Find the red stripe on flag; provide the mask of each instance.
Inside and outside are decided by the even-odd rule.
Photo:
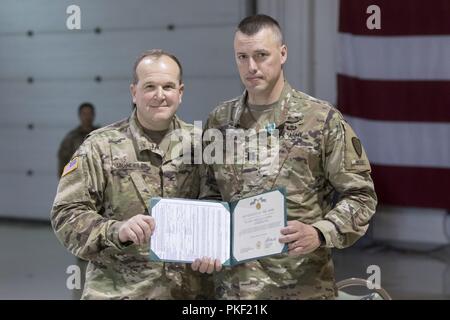
[[[397,81],[365,80],[338,74],[337,80],[338,84],[338,107],[341,112],[353,116],[362,118],[375,120],[398,121],[437,122],[450,122],[450,81]]]
[[[403,206],[414,206],[421,207],[450,209],[450,198],[449,194],[450,186],[450,169],[406,167],[378,165],[372,164],[372,177],[374,181],[376,192],[380,203]]]
[[[387,36],[404,35],[450,35],[450,0],[432,0],[434,1],[421,0],[340,0],[340,16],[339,31],[341,32],[362,35],[383,35]],[[372,15],[365,12],[370,5],[379,5],[381,13],[381,29],[377,29],[371,30],[367,28],[367,19]]]

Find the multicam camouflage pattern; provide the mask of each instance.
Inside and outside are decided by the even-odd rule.
[[[82,143],[87,136],[92,130],[88,131],[84,130],[81,126],[79,126],[68,133],[64,138],[59,148],[58,153],[58,176],[61,176],[64,166],[71,160],[72,156]],[[97,129],[97,127],[94,127],[93,130]]]
[[[169,264],[150,262],[148,258],[149,245],[122,245],[118,238],[118,229],[121,222],[139,214],[149,214],[148,200],[153,196],[168,197],[197,198],[198,194],[198,169],[195,165],[183,163],[181,153],[172,152],[178,143],[176,139],[171,139],[171,134],[177,129],[194,130],[192,125],[188,125],[175,117],[168,132],[158,146],[146,137],[133,112],[130,118],[92,132],[74,155],[77,167],[61,177],[51,215],[52,226],[58,238],[66,248],[76,256],[90,261],[87,270],[85,286],[82,299],[194,299],[201,290],[200,276],[193,273],[190,268],[183,264]]]
[[[325,299],[334,298],[337,292],[335,284],[334,271],[330,248],[344,248],[350,246],[366,232],[370,218],[374,214],[377,201],[373,183],[370,176],[371,169],[366,155],[353,131],[337,110],[327,103],[316,99],[293,89],[286,83],[278,104],[275,108],[273,118],[279,133],[279,149],[277,167],[271,170],[265,170],[267,163],[247,164],[214,164],[202,169],[200,198],[232,201],[279,187],[285,187],[287,194],[288,220],[297,220],[318,228],[324,235],[326,244],[313,252],[299,257],[289,257],[285,254],[257,260],[224,270],[215,274],[216,297],[223,299]],[[217,128],[223,132],[226,130],[249,129],[249,125],[240,121],[245,110],[246,93],[240,97],[219,105],[210,115],[205,128]],[[264,128],[267,123],[260,123],[259,127]]]

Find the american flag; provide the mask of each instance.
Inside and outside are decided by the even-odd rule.
[[[371,161],[376,190],[381,203],[394,205],[450,209],[450,0],[341,0],[339,20],[338,106],[360,137]],[[366,22],[374,11],[367,13],[367,8],[372,5],[380,7],[381,29],[369,29]]]

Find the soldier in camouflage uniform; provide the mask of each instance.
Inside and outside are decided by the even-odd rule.
[[[282,35],[278,23],[270,17],[262,15],[248,17],[241,22],[236,33],[234,43],[237,65],[246,90],[242,96],[221,104],[210,114],[206,127],[219,129],[224,135],[227,130],[266,129],[270,136],[267,148],[272,150],[278,143],[279,151],[270,163],[264,162],[237,164],[212,164],[202,171],[200,198],[233,201],[279,187],[285,187],[288,219],[288,226],[281,230],[280,242],[288,244],[289,253],[256,260],[214,273],[217,298],[225,299],[333,299],[337,294],[330,248],[344,248],[350,246],[366,232],[370,218],[374,214],[377,200],[370,174],[371,170],[366,154],[354,132],[339,111],[326,102],[318,100],[292,88],[284,79],[282,67],[287,58],[287,48],[282,43]]]
[[[83,102],[78,109],[78,116],[80,121],[80,125],[68,133],[61,142],[58,152],[58,179],[62,174],[65,166],[71,159],[73,155],[83,142],[89,133],[99,128],[99,127],[93,125],[95,118],[95,108],[90,102]],[[86,270],[87,262],[77,257],[77,265],[83,274]],[[82,290],[74,289],[73,294],[73,298],[78,300],[81,296]]]
[[[177,128],[192,132],[193,126],[185,123],[175,116],[183,91],[181,66],[175,57],[159,49],[146,52],[136,61],[134,79],[131,89],[133,102],[136,106],[129,118],[97,130],[91,133],[64,169],[51,213],[52,226],[58,238],[71,253],[89,261],[83,295],[83,299],[194,299],[199,291],[199,285],[194,281],[199,277],[183,264],[149,262],[149,239],[155,227],[154,219],[149,216],[149,199],[154,196],[169,197],[196,198],[198,194],[198,169],[195,165],[182,163],[182,152],[174,152],[180,142],[179,137],[173,137]]]
[[[64,167],[71,159],[74,153],[82,143],[89,133],[99,128],[93,125],[95,117],[95,111],[94,106],[90,103],[85,102],[79,106],[78,113],[80,121],[80,125],[76,128],[70,131],[64,138],[59,148],[58,153],[58,177],[60,177],[63,171]]]

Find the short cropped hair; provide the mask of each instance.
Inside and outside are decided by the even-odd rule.
[[[162,56],[166,56],[172,59],[178,65],[179,69],[179,83],[182,84],[182,77],[183,73],[181,64],[177,57],[174,55],[170,53],[160,49],[151,49],[153,50],[148,50],[142,53],[136,60],[134,64],[133,73],[133,84],[137,84],[138,80],[139,81],[137,73],[137,67],[142,60],[147,57],[150,57],[156,60],[160,58]]]
[[[240,21],[238,26],[236,32],[239,31],[246,35],[251,36],[257,33],[264,28],[271,28],[279,39],[280,43],[283,44],[283,36],[281,28],[278,22],[273,18],[267,15],[261,14],[249,16]]]
[[[87,108],[91,109],[92,113],[96,114],[95,113],[95,109],[92,103],[88,102],[84,102],[81,104],[80,105],[78,109],[78,113],[80,116],[82,109]]]

